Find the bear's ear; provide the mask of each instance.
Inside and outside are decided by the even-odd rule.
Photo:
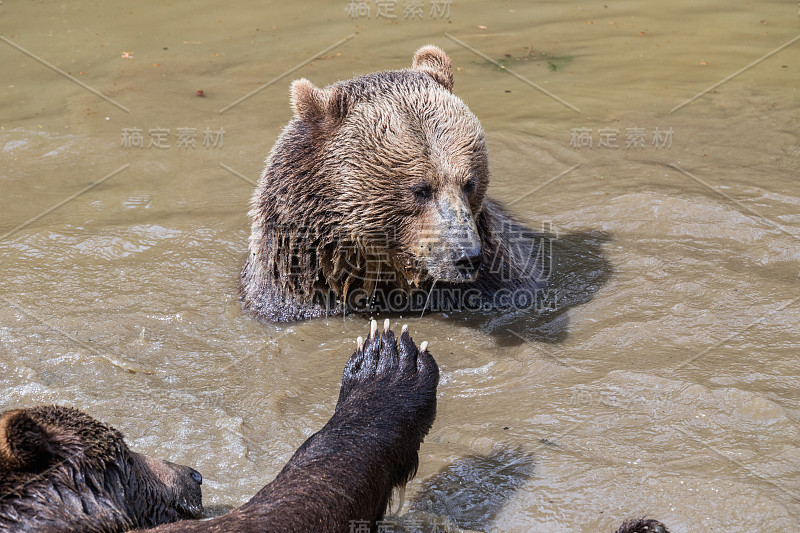
[[[315,87],[308,79],[302,78],[293,82],[291,86],[291,101],[295,116],[308,125],[314,127],[328,128],[337,126],[345,117],[348,107],[342,91],[334,87],[330,87],[322,89]]]
[[[4,464],[9,470],[36,472],[42,471],[53,461],[55,444],[47,429],[32,418],[29,413],[24,410],[12,410],[0,415],[0,464]]]
[[[447,90],[452,92],[454,82],[453,77],[452,68],[450,60],[443,50],[433,45],[426,45],[417,50],[413,58],[412,68],[430,76]]]

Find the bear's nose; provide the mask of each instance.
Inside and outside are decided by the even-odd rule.
[[[202,476],[199,472],[195,470],[190,468],[190,476],[198,485],[202,485]]]
[[[456,269],[466,277],[471,277],[476,273],[480,266],[482,261],[482,256],[480,247],[468,250],[461,250],[460,254],[455,262]]]

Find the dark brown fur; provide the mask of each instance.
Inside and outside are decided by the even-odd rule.
[[[79,531],[117,532],[139,527],[149,527],[185,518],[196,518],[202,511],[200,484],[200,475],[190,468],[155,459],[130,451],[118,431],[75,409],[56,406],[41,406],[0,413],[0,532]]]
[[[465,290],[472,288],[489,300],[500,288],[524,288],[536,293],[544,288],[542,264],[525,260],[539,255],[541,238],[517,222],[496,203],[485,197],[489,181],[488,153],[482,125],[461,100],[452,94],[453,77],[449,59],[438,47],[425,46],[415,54],[412,68],[364,75],[320,89],[304,79],[292,83],[292,99],[295,117],[285,128],[268,157],[250,208],[252,222],[248,256],[241,274],[240,292],[245,310],[269,321],[290,321],[345,313],[357,307],[367,308],[378,291],[384,296],[396,288],[405,291],[452,286]]]
[[[617,533],[670,533],[664,524],[656,520],[650,519],[626,519],[616,532]]]

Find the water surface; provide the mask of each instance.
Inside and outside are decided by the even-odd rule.
[[[444,47],[455,65],[455,89],[485,125],[490,149],[493,195],[536,229],[549,223],[563,250],[564,295],[575,302],[555,323],[504,328],[439,314],[406,317],[416,341],[428,340],[442,370],[437,421],[421,449],[420,471],[406,493],[404,512],[437,514],[464,528],[491,531],[613,531],[626,516],[657,516],[675,532],[789,530],[800,520],[800,395],[798,263],[800,259],[800,152],[798,79],[800,43],[788,46],[679,109],[671,110],[799,35],[797,6],[783,1],[734,5],[716,0],[659,5],[643,2],[454,2],[448,19],[431,15],[429,1],[420,20],[383,18],[349,18],[346,2],[240,2],[233,8],[206,1],[144,8],[132,3],[1,3],[0,35],[105,95],[122,110],[5,42],[0,43],[0,255],[0,409],[42,403],[72,404],[121,429],[134,449],[194,466],[204,474],[205,505],[221,509],[242,504],[277,473],[302,441],[322,426],[334,409],[342,368],[369,317],[336,318],[291,325],[262,325],[241,314],[235,287],[249,232],[246,209],[264,158],[290,114],[288,87],[290,80],[305,76],[318,85],[377,70],[407,67],[416,48],[429,42]],[[145,146],[126,149],[124,138],[141,128]],[[220,114],[228,106],[298,65],[298,69]],[[179,128],[186,139],[195,129],[195,147],[178,147]],[[462,46],[445,33],[494,59],[496,64]],[[149,146],[167,128],[166,147]],[[581,131],[592,139],[592,147],[576,145]],[[306,59],[354,34],[313,62]]]

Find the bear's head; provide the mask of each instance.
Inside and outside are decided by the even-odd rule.
[[[318,246],[322,275],[331,286],[346,289],[349,280],[337,285],[336,276],[363,279],[371,275],[403,285],[416,284],[422,281],[467,282],[475,280],[482,257],[482,243],[477,224],[489,180],[488,155],[483,127],[461,99],[452,94],[453,78],[450,60],[440,48],[427,45],[415,53],[411,69],[367,74],[319,89],[303,78],[292,83],[291,96],[295,116],[271,152],[251,211],[256,242],[263,227],[273,224],[298,224],[310,226],[329,239]]]
[[[75,409],[57,406],[39,406],[30,408],[11,410],[0,414],[0,531],[76,530],[119,531],[153,526],[186,518],[197,518],[202,512],[200,474],[191,468],[152,458],[129,450],[119,431]]]

